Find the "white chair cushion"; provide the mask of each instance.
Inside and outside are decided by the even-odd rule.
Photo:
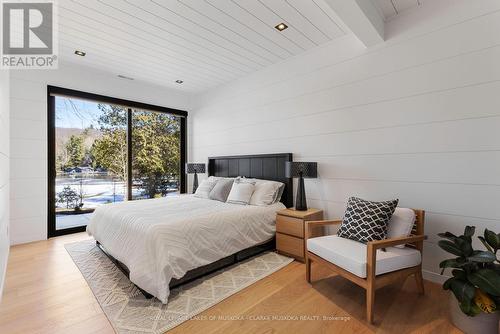
[[[410,235],[412,229],[415,222],[415,214],[414,210],[407,208],[399,208],[398,206],[395,210],[391,218],[388,223],[387,238],[391,238],[406,237]],[[398,245],[394,247],[400,248],[404,248],[404,245]]]
[[[362,278],[367,278],[366,267],[367,245],[356,241],[339,237],[336,235],[330,235],[307,240],[307,250],[332,263]],[[378,275],[421,264],[421,255],[420,251],[407,247],[402,248],[388,247],[385,252],[379,249],[376,256],[376,275]]]

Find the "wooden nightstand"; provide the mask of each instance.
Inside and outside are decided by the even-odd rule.
[[[304,238],[305,232],[305,222],[313,220],[323,220],[323,211],[321,210],[311,208],[306,211],[298,211],[292,208],[293,209],[283,209],[277,213],[276,222],[276,246],[279,253],[293,257],[298,260],[304,262],[305,260],[305,242]],[[314,232],[313,236],[322,236],[322,229]]]

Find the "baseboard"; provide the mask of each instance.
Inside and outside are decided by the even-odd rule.
[[[438,273],[433,272],[425,270],[422,270],[423,276],[424,279],[437,283],[441,284],[445,282],[449,277],[450,276],[445,275],[441,275]]]
[[[41,238],[39,234],[34,234],[16,235],[14,238],[11,233],[10,238],[10,246],[14,246],[24,244],[40,241],[47,240],[47,238]]]

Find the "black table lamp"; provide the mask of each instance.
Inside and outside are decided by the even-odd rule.
[[[198,178],[197,173],[205,173],[206,171],[206,164],[204,163],[187,163],[186,166],[186,171],[189,175],[194,173],[193,187],[193,191],[191,192],[195,193],[198,187]]]
[[[288,178],[299,178],[295,204],[295,209],[301,211],[306,211],[307,209],[306,197],[304,185],[304,178],[317,178],[317,162],[286,162],[285,169],[285,176]]]

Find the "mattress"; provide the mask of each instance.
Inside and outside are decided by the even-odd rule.
[[[285,207],[281,202],[268,206],[256,206],[232,204],[206,199],[197,198],[192,195],[181,195],[172,197],[115,203],[102,206],[95,210],[86,231],[103,245],[109,254],[127,266],[130,271],[130,280],[142,289],[158,298],[162,303],[167,303],[169,294],[169,283],[172,278],[180,279],[190,270],[213,262],[242,250],[264,242],[272,238],[275,233],[275,213]]]

